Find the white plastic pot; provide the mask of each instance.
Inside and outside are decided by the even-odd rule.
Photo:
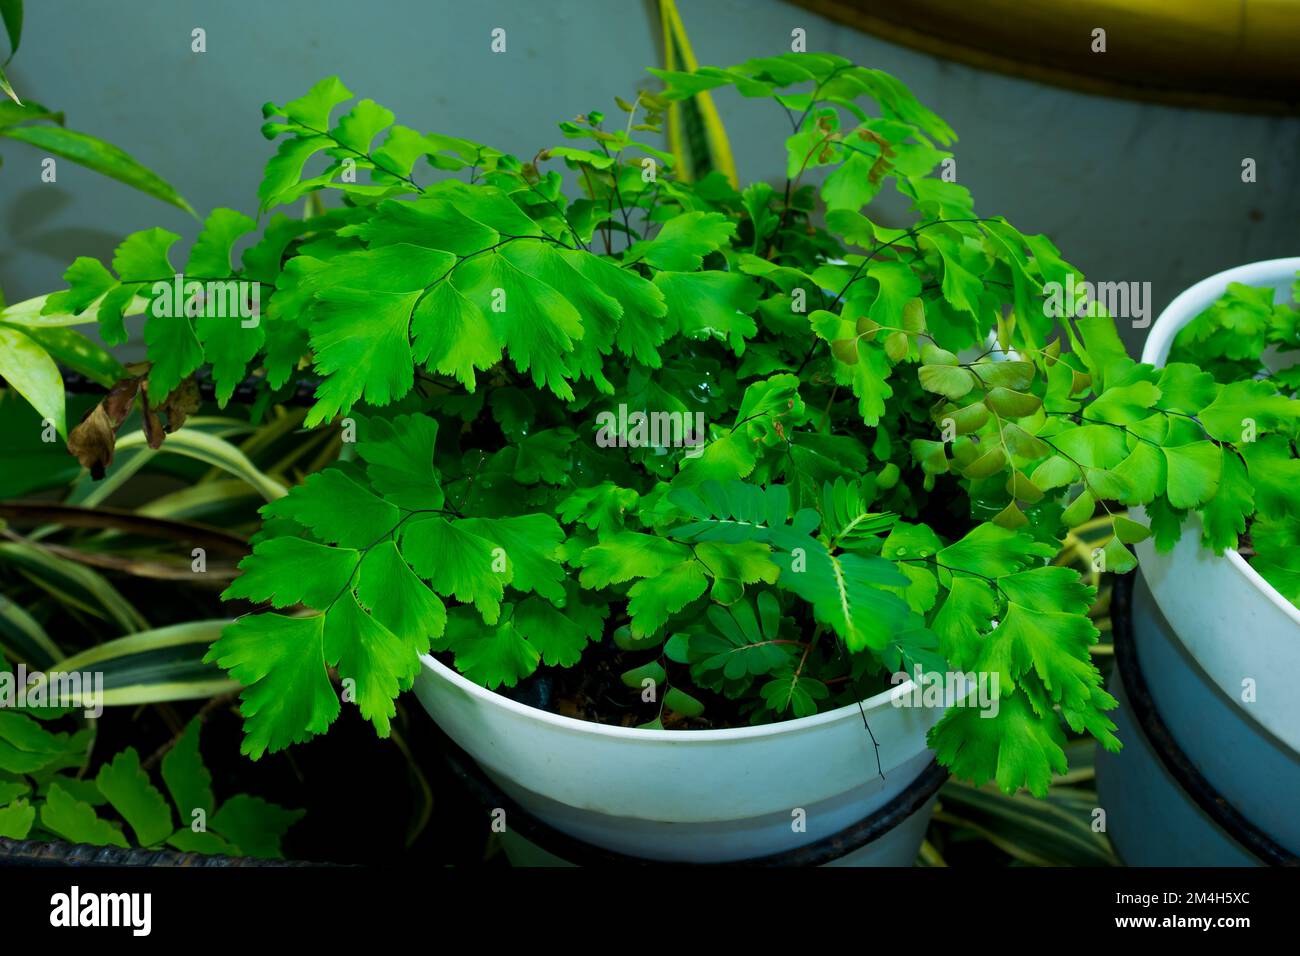
[[[1300,849],[1300,822],[1276,800],[1280,791],[1292,793],[1300,778],[1300,695],[1294,691],[1300,676],[1300,611],[1275,590],[1233,549],[1218,557],[1200,543],[1201,526],[1193,515],[1184,525],[1179,543],[1168,553],[1159,553],[1149,539],[1135,546],[1142,580],[1135,589],[1132,623],[1139,667],[1154,705],[1177,746],[1227,804],[1293,853]],[[1214,852],[1203,815],[1171,813],[1168,801],[1152,802],[1142,779],[1157,780],[1143,742],[1131,752],[1098,758],[1099,787],[1112,820],[1111,835],[1121,856],[1132,862],[1171,864],[1203,863],[1206,853],[1227,862],[1240,851]],[[1142,355],[1143,361],[1163,366],[1176,334],[1234,283],[1272,287],[1289,298],[1300,257],[1249,264],[1211,276],[1179,295],[1156,320]],[[1160,836],[1172,827],[1179,832]]]
[[[681,731],[628,728],[579,720],[537,709],[476,685],[427,655],[414,689],[422,704],[449,737],[472,757],[498,787],[536,819],[583,842],[623,854],[660,861],[727,862],[774,855],[821,840],[870,816],[911,785],[933,759],[924,742],[927,730],[942,714],[941,708],[895,707],[893,698],[912,695],[911,681],[855,705],[805,718],[737,729]],[[923,839],[933,800],[928,801],[897,827],[854,853],[855,865],[912,865]]]
[[[1241,708],[1216,687],[1187,651],[1154,602],[1144,580],[1137,578],[1126,606],[1118,584],[1111,605],[1120,611],[1114,626],[1116,669],[1109,686],[1121,703],[1114,716],[1124,748],[1118,755],[1098,750],[1097,771],[1100,803],[1107,811],[1109,836],[1124,862],[1134,866],[1233,866],[1283,863],[1300,851],[1300,822],[1292,802],[1277,796],[1300,792],[1300,757],[1246,716]]]
[[[1241,702],[1245,681],[1253,681],[1256,701],[1242,704],[1248,717],[1300,753],[1300,695],[1294,692],[1300,676],[1300,611],[1267,583],[1235,550],[1216,556],[1200,544],[1200,527],[1194,517],[1184,527],[1182,536],[1172,552],[1157,553],[1150,538],[1136,546],[1139,566],[1156,603],[1188,652],[1226,695]],[[1300,263],[1300,257],[1257,262],[1222,272],[1201,281],[1175,298],[1154,323],[1141,359],[1158,366],[1165,363],[1176,334],[1220,296],[1231,282],[1275,288],[1279,298],[1288,297]]]

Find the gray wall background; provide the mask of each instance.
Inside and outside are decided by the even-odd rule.
[[[554,123],[593,108],[613,112],[612,95],[633,93],[648,78],[642,67],[658,64],[657,18],[642,0],[564,0],[541,4],[495,0],[315,0],[133,0],[114,4],[46,0],[28,3],[22,48],[7,72],[20,93],[67,114],[68,126],[114,141],[172,182],[202,215],[219,205],[255,212],[255,190],[273,147],[259,136],[261,103],[293,99],[324,75],[338,74],[359,97],[370,97],[393,109],[405,125],[477,139],[525,157],[561,141]],[[1300,154],[1300,120],[1187,110],[1083,95],[983,72],[884,43],[775,0],[681,0],[679,7],[701,63],[724,65],[788,50],[791,28],[806,28],[809,49],[831,51],[896,74],[957,130],[958,179],[972,190],[981,213],[1002,213],[1025,232],[1046,232],[1090,279],[1151,281],[1155,315],[1174,295],[1201,277],[1239,263],[1299,253],[1297,159]],[[122,235],[158,224],[191,240],[199,225],[185,213],[61,160],[56,185],[39,182],[41,153],[23,144],[0,139],[0,284],[10,302],[60,288],[63,269],[77,254],[107,258]],[[785,119],[774,106],[723,93],[717,98],[743,180],[783,181]],[[508,30],[508,53],[492,54],[488,36],[495,26]],[[1258,160],[1258,182],[1241,182],[1242,158]],[[206,29],[207,53],[191,53],[191,29]],[[1135,343],[1145,333],[1126,330]]]

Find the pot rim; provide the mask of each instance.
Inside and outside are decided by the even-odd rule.
[[[806,717],[754,726],[697,730],[676,730],[615,726],[561,715],[517,701],[472,682],[428,653],[420,657],[422,666],[482,702],[555,727],[566,732],[646,742],[670,742],[675,745],[712,744],[734,740],[760,739],[790,733],[808,732],[826,724],[836,723],[859,712],[859,707],[866,713],[880,710],[895,698],[910,695],[917,686],[912,678],[860,702]]]
[[[1228,284],[1235,282],[1250,285],[1276,284],[1281,279],[1292,280],[1300,269],[1300,257],[1283,257],[1240,265],[1219,272],[1202,279],[1176,296],[1155,320],[1143,348],[1141,361],[1160,367],[1164,365],[1177,333],[1225,291]],[[1222,559],[1266,599],[1287,615],[1292,622],[1300,627],[1300,608],[1290,602],[1253,568],[1235,548],[1225,550]]]

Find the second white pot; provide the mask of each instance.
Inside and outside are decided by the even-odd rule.
[[[1273,588],[1234,549],[1217,556],[1201,544],[1201,526],[1194,515],[1187,520],[1175,548],[1161,554],[1149,539],[1136,546],[1140,577],[1132,603],[1133,665],[1141,673],[1149,700],[1171,740],[1154,747],[1128,713],[1117,715],[1126,749],[1118,755],[1098,754],[1098,788],[1113,824],[1110,832],[1119,854],[1130,863],[1148,865],[1236,865],[1260,861],[1258,847],[1268,843],[1274,856],[1300,850],[1300,830],[1290,806],[1277,795],[1291,792],[1300,776],[1300,696],[1293,691],[1300,674],[1300,611]],[[1280,298],[1289,296],[1300,258],[1253,263],[1211,276],[1179,295],[1154,323],[1142,360],[1163,366],[1178,331],[1212,304],[1233,282],[1274,288]],[[1200,785],[1227,820],[1241,820],[1234,837],[1188,794],[1156,755],[1176,748],[1204,783]]]
[[[1179,543],[1168,553],[1158,553],[1150,539],[1135,546],[1140,568],[1156,604],[1184,647],[1226,697],[1238,702],[1245,716],[1300,754],[1300,697],[1293,689],[1300,676],[1300,611],[1271,586],[1233,549],[1218,557],[1200,544],[1200,526],[1193,515],[1185,525]],[[1163,366],[1178,331],[1212,304],[1233,282],[1276,289],[1279,298],[1288,298],[1300,264],[1300,256],[1254,263],[1230,269],[1202,280],[1175,298],[1155,322],[1143,352],[1142,361]],[[1147,680],[1158,683],[1161,675],[1152,673]]]

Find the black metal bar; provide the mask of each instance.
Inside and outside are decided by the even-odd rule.
[[[76,394],[107,394],[105,387],[81,374],[62,367],[65,392]],[[309,380],[301,380],[296,383],[294,393],[278,402],[287,406],[309,407],[315,404],[315,389],[319,383]],[[250,376],[241,381],[235,388],[230,401],[236,404],[251,405],[256,399],[260,379]],[[196,381],[200,396],[204,401],[215,401],[215,384],[208,375],[196,375]]]
[[[220,855],[208,855],[167,850],[156,850],[12,839],[0,837],[0,864],[8,866],[59,867],[94,866],[131,867],[281,867],[298,868],[330,865],[309,862]]]

